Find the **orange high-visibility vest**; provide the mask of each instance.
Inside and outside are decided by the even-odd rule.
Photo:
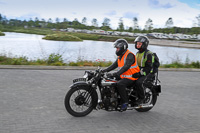
[[[139,78],[134,78],[131,76],[135,73],[141,72],[140,71],[140,69],[138,65],[137,66],[137,61],[135,56],[134,56],[135,60],[135,63],[131,65],[131,66],[127,71],[120,75],[120,78],[127,78],[131,80],[136,80]],[[124,65],[128,54],[130,53],[134,54],[128,50],[127,50],[125,54],[122,56],[121,61],[118,56],[118,70],[120,70]]]

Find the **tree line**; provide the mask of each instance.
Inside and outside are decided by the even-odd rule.
[[[96,18],[92,18],[91,25],[87,25],[88,21],[86,17],[83,17],[82,21],[80,23],[76,17],[73,21],[69,21],[66,17],[62,20],[58,18],[56,18],[55,23],[50,17],[48,20],[42,19],[39,20],[38,16],[33,19],[31,18],[28,20],[9,19],[5,18],[7,17],[0,14],[0,31],[4,28],[10,28],[21,27],[25,28],[34,27],[38,28],[61,29],[71,28],[80,29],[85,29],[89,30],[96,29],[101,29],[107,31],[113,31],[115,30],[110,27],[111,26],[110,21],[112,21],[108,18],[104,18],[104,19],[101,26],[98,25],[98,21]],[[149,18],[146,22],[143,30],[139,27],[138,20],[135,16],[133,19],[133,26],[131,27],[126,27],[125,29],[125,26],[123,22],[123,18],[120,18],[119,21],[117,29],[114,31],[119,31],[123,32],[124,31],[128,32],[141,33],[150,33],[155,32],[166,33],[170,33],[175,34],[173,33],[193,34],[200,34],[200,13],[196,18],[197,22],[196,20],[192,28],[187,28],[175,27],[173,23],[173,18],[169,18],[166,22],[165,24],[165,28],[154,28],[153,25],[153,20]]]

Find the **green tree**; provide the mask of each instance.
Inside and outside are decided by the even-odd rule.
[[[50,17],[47,22],[49,23],[53,23],[52,19]]]
[[[103,21],[101,29],[106,31],[112,29],[108,26],[110,26],[110,19],[108,18],[104,18],[104,21]]]
[[[200,14],[196,17],[197,21],[197,26],[200,27]]]
[[[75,18],[72,23],[72,25],[76,27],[80,25],[80,23],[77,18]]]
[[[173,24],[173,19],[171,17],[166,21],[165,26],[167,28],[172,28],[174,23]]]
[[[103,26],[110,26],[110,19],[108,18],[104,18],[102,25]]]
[[[132,26],[131,28],[130,26],[128,29],[128,32],[132,32],[133,30]]]
[[[4,25],[6,25],[8,21],[6,17],[7,16],[3,16],[1,21],[3,22],[0,22]]]
[[[2,31],[3,27],[3,26],[0,22],[0,31]]]
[[[57,25],[60,21],[60,20],[57,16],[56,21]]]
[[[65,18],[64,17],[63,22],[67,22],[69,21]]]
[[[118,30],[120,31],[124,31],[124,26],[122,18],[120,18],[119,21],[119,25]]]
[[[98,27],[98,23],[96,18],[93,18],[92,21],[92,26],[97,27]]]
[[[1,14],[0,15],[0,22],[2,22],[3,18]]]
[[[153,29],[153,21],[149,18],[146,22],[144,30],[151,32]]]
[[[50,17],[47,21],[47,26],[45,27],[50,28],[55,28],[53,22],[53,21]]]
[[[87,18],[85,16],[82,20],[82,24],[87,25]]]
[[[45,28],[47,25],[46,21],[43,17],[39,23],[40,27]]]
[[[37,16],[35,19],[34,26],[36,27],[40,27],[39,22],[39,20]]]
[[[30,27],[34,27],[34,22],[31,17],[28,22],[28,26]]]
[[[133,20],[133,30],[138,30],[139,28],[138,21],[137,17],[134,17]]]

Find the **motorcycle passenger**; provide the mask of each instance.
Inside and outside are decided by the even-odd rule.
[[[133,53],[128,50],[128,44],[126,40],[124,39],[119,39],[114,42],[114,48],[116,48],[116,55],[118,56],[115,62],[107,68],[102,71],[104,72],[108,72],[118,67],[118,71],[113,73],[108,73],[107,76],[110,77],[120,77],[120,79],[121,80],[117,81],[117,89],[121,98],[121,111],[125,111],[127,109],[128,103],[128,98],[126,92],[126,87],[130,86],[135,84],[135,83],[138,78],[133,78],[132,75],[133,75],[140,72],[139,66],[137,64],[136,57]]]
[[[152,54],[149,54],[152,52],[147,49],[149,43],[149,39],[145,36],[139,36],[135,39],[134,44],[135,42],[135,48],[139,51],[136,54],[137,62],[140,68],[140,72],[138,73],[133,74],[132,78],[139,78],[136,82],[137,89],[138,89],[137,91],[139,96],[137,97],[139,97],[138,104],[141,104],[143,101],[145,97],[143,84],[145,80],[147,80],[148,77],[151,78],[149,77],[151,76],[146,76],[151,72],[153,67],[153,63],[152,63],[153,61]],[[145,53],[146,55],[144,55]],[[145,58],[143,57],[145,56]]]

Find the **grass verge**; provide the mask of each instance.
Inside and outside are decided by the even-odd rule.
[[[53,54],[55,53],[51,54],[50,54],[48,58],[46,59],[28,60],[28,58],[24,56],[22,57],[16,57],[10,58],[12,57],[7,57],[3,55],[0,56],[0,65],[36,65],[53,66],[95,66],[106,67],[110,66],[113,62],[109,61],[104,61],[106,60],[100,61],[101,60],[91,61],[83,60],[79,60],[75,62],[71,62],[65,63],[64,64],[62,56],[58,54]],[[198,60],[197,62],[186,63],[174,62],[170,63],[172,64],[161,64],[160,68],[196,68],[200,69],[200,63]]]

